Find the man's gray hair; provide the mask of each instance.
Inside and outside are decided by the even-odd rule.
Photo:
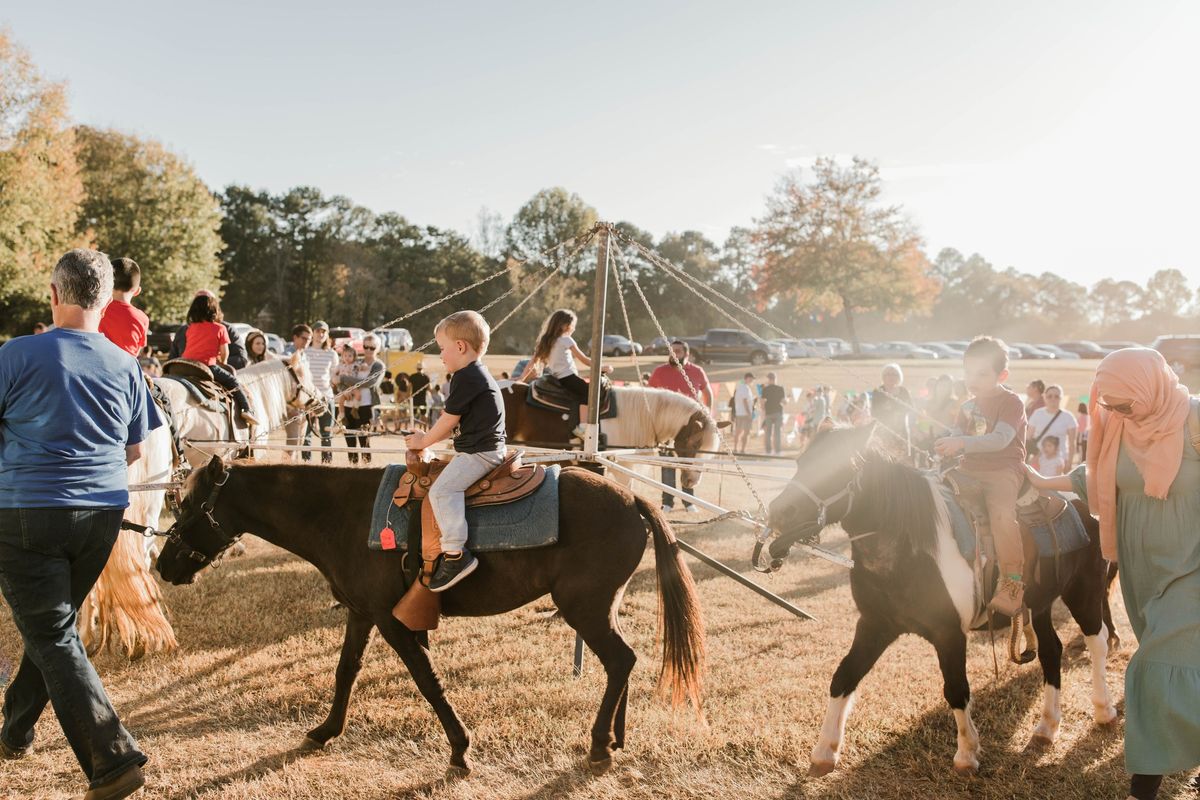
[[[903,372],[899,364],[895,363],[889,363],[883,367],[882,374],[885,375],[890,372],[895,374],[903,382]]]
[[[79,306],[86,310],[102,308],[108,303],[112,296],[114,278],[112,265],[107,255],[98,251],[83,249],[73,249],[61,257],[52,271],[51,282],[57,289],[60,303]]]

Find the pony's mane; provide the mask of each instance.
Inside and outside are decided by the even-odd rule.
[[[937,550],[937,532],[940,516],[929,479],[917,469],[897,462],[880,450],[870,446],[859,458],[859,478],[863,506],[869,506],[880,529],[901,538],[909,544],[911,552],[935,555]]]
[[[243,388],[254,406],[264,409],[268,418],[262,422],[273,427],[291,416],[291,410],[287,405],[291,387],[292,378],[287,368],[296,358],[290,359],[274,358],[250,365],[238,372],[238,376]],[[302,380],[308,380],[302,372],[303,363],[293,364]]]
[[[648,441],[661,442],[674,436],[691,418],[697,411],[704,411],[703,405],[692,398],[671,390],[648,387],[627,386],[613,387],[621,412],[621,419],[632,442]],[[705,413],[705,440],[701,449],[714,450],[717,445],[716,429],[709,416]],[[645,407],[648,403],[650,410],[649,416],[645,412]]]

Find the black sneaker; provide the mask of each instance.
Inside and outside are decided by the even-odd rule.
[[[459,556],[442,555],[439,564],[430,580],[428,587],[431,592],[440,592],[449,589],[475,570],[478,565],[478,560],[465,548]]]
[[[33,753],[33,745],[22,747],[13,747],[0,740],[0,757],[11,760],[22,759]]]

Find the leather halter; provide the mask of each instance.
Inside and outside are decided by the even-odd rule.
[[[828,518],[828,510],[845,498],[846,502],[845,510],[833,522],[839,522],[851,513],[854,503],[855,492],[860,489],[861,473],[857,469],[853,478],[840,490],[824,497],[820,496],[801,480],[794,478],[789,485],[796,487],[817,506],[817,520],[802,524],[792,540],[793,542],[805,537],[806,532],[813,531],[818,535],[831,522]],[[770,539],[782,537],[782,532],[771,528],[764,528],[758,538],[752,553],[751,564],[756,571],[764,573],[774,572],[781,568],[783,563],[783,558],[772,558],[768,566],[762,564],[761,557],[764,547]]]
[[[179,548],[180,554],[203,567],[215,564],[225,552],[240,539],[242,535],[228,536],[214,517],[215,505],[222,489],[228,481],[232,471],[222,465],[222,474],[213,484],[208,497],[200,506],[200,510],[208,522],[210,527],[224,542],[216,553],[210,556],[196,550],[184,541],[178,529],[185,518],[179,517],[164,534],[168,542]]]

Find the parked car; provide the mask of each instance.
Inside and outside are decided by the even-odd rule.
[[[257,330],[256,326],[242,322],[228,323],[232,329],[236,339],[244,345],[246,335],[253,330]]]
[[[361,354],[363,349],[362,340],[366,334],[365,329],[354,327],[331,328],[329,335],[333,343],[334,348],[340,351],[345,344],[350,344],[356,352]]]
[[[733,329],[710,329],[703,337],[686,337],[693,360],[699,363],[707,363],[715,361],[733,361],[748,362],[754,365],[769,363],[784,363],[787,358],[786,350],[781,345],[767,341],[750,333]]]
[[[943,342],[924,342],[919,344],[920,348],[926,349],[935,353],[939,359],[960,359],[963,352]]]
[[[913,359],[938,359],[938,354],[932,350],[927,349],[906,341],[893,341],[876,344],[871,355],[878,358]]]
[[[520,377],[530,362],[530,358],[522,358],[516,362],[510,375],[512,380],[515,381]]]
[[[1058,346],[1064,350],[1075,353],[1084,359],[1101,359],[1111,351],[1101,347],[1094,342],[1086,340],[1059,342]]]
[[[393,350],[408,351],[413,349],[414,341],[410,332],[404,328],[381,328],[372,332],[379,339],[383,350]]]
[[[1130,348],[1144,347],[1144,345],[1131,341],[1119,341],[1110,341],[1096,342],[1099,346],[1110,351],[1121,349]]]
[[[1034,346],[1041,350],[1052,353],[1057,360],[1080,360],[1079,354],[1066,350],[1054,344],[1036,344]]]
[[[639,355],[643,352],[643,348],[641,344],[633,341],[624,336],[616,334],[604,334],[602,342],[602,354],[606,356],[629,356],[635,353]]]
[[[1025,343],[1014,343],[1009,346],[1020,351],[1023,358],[1030,359],[1054,359],[1058,357],[1052,352],[1031,344]]]
[[[170,349],[176,334],[183,326],[182,324],[160,324],[153,327],[147,337],[147,342],[154,352],[168,353]]]
[[[1200,368],[1200,335],[1166,335],[1158,337],[1150,346],[1161,353],[1166,361],[1179,373]]]
[[[283,338],[279,335],[274,333],[265,333],[268,351],[276,355],[282,355],[287,345]]]
[[[645,349],[646,353],[652,355],[668,355],[670,352],[670,343],[675,340],[671,337],[656,336]]]
[[[812,358],[827,357],[826,353],[820,352],[815,344],[811,343],[811,340],[807,341],[792,339],[776,339],[771,341],[783,347],[789,359],[794,358]]]
[[[851,345],[843,339],[835,337],[804,339],[805,343],[815,348],[816,353],[821,357],[833,358],[844,355],[848,355],[852,353],[853,349]]]

